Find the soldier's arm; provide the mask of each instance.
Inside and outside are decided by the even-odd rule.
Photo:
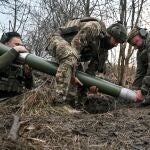
[[[104,73],[106,70],[106,61],[108,58],[108,51],[104,51],[102,54],[101,53],[99,57],[98,55],[98,63],[99,61],[98,68],[98,72],[100,73]]]
[[[82,27],[78,33],[73,39],[71,43],[72,46],[78,50],[82,49],[81,48],[86,46],[96,38],[97,38],[100,33],[101,33],[102,29],[102,28],[99,22],[95,21],[91,21],[89,22],[88,22]]]
[[[19,54],[16,50],[12,49],[11,50],[7,52],[0,56],[0,70],[4,69],[6,67],[12,63],[13,61]]]
[[[150,94],[150,43],[148,47],[147,45],[147,51],[148,61],[148,65],[146,74],[143,79],[141,89],[143,95],[145,95],[145,96]]]
[[[96,75],[94,74],[98,71],[100,73],[104,73],[106,68],[106,65],[105,64],[108,57],[108,51],[107,51],[103,53],[99,56],[97,54],[97,56],[92,58],[90,62],[86,71],[88,73],[92,75]]]
[[[32,89],[30,88],[34,87],[35,83],[34,84],[34,80],[32,73],[31,76],[25,77],[24,84],[25,82],[25,87],[28,89]]]
[[[142,81],[144,77],[146,74],[147,70],[145,66],[144,67],[141,61],[141,57],[140,59],[139,53],[137,53],[137,68],[135,77],[134,81],[132,85],[132,89],[136,90],[140,90],[142,85]]]
[[[90,74],[91,75],[95,76],[95,75],[98,70],[98,64],[99,66],[98,58],[97,57],[93,57],[88,65],[88,67],[86,71],[86,73]]]
[[[148,65],[146,74],[143,79],[141,89],[143,95],[145,95],[145,96],[150,94],[150,44],[146,47],[148,47],[147,51],[148,61]]]
[[[25,87],[28,89],[32,89],[30,88],[34,87],[34,80],[32,72],[32,70],[26,63],[24,66],[23,64],[23,69],[24,81]]]

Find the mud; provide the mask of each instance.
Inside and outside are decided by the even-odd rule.
[[[122,101],[118,102],[118,100],[111,97],[102,97],[90,99],[85,111],[80,114],[68,114],[55,107],[53,107],[49,104],[42,105],[38,105],[34,109],[34,103],[32,103],[32,111],[26,110],[24,105],[4,105],[0,104],[0,149],[3,150],[150,150],[150,106],[144,107],[137,106],[132,104],[122,104]],[[8,138],[14,121],[13,114],[17,115],[20,119],[19,118],[20,127],[16,134],[18,139],[14,140]]]

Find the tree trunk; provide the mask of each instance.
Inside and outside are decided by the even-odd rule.
[[[85,13],[86,17],[90,17],[90,0],[87,0],[85,6]]]
[[[14,20],[13,31],[16,31],[16,27],[17,17],[17,0],[15,0],[15,4],[14,13]]]

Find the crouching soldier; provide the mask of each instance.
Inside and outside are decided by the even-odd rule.
[[[138,27],[134,27],[136,28],[132,29],[128,36],[128,40],[129,44],[131,44],[136,49],[138,49],[137,54],[137,69],[135,79],[132,86],[134,87],[132,88],[136,90],[136,101],[141,102],[143,101],[142,105],[149,105],[150,103],[150,33],[145,29]]]
[[[55,105],[61,105],[66,103],[66,97],[68,93],[70,82],[78,83],[78,98],[81,103],[83,99],[82,96],[86,96],[87,89],[77,78],[75,74],[77,68],[83,71],[83,69],[81,66],[81,62],[89,62],[88,67],[85,72],[91,75],[95,76],[96,72],[104,72],[105,62],[107,58],[108,54],[108,50],[116,46],[120,43],[124,43],[127,37],[126,30],[120,22],[116,22],[106,29],[105,24],[95,18],[90,17],[86,18],[69,20],[64,27],[59,28],[59,31],[50,37],[48,45],[48,49],[50,53],[53,52],[53,56],[58,60],[59,66],[56,75],[56,97],[54,101]],[[97,87],[93,85],[93,86],[87,88],[91,91],[97,91]]]

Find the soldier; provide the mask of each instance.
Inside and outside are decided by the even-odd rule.
[[[20,65],[15,62],[15,58],[19,55],[19,53],[27,52],[26,48],[22,45],[21,36],[16,32],[7,32],[9,33],[4,33],[1,38],[1,42],[6,45],[12,48],[12,49],[1,56],[0,57],[0,96],[1,100],[6,98],[6,97],[8,98],[22,93],[24,88],[25,87],[29,89],[31,89],[31,88],[33,84],[33,77],[31,71],[31,70],[28,65]]]
[[[53,53],[54,56],[58,61],[60,65],[59,66],[56,75],[56,97],[55,101],[55,105],[62,104],[66,101],[66,97],[68,92],[70,81],[79,84],[78,92],[80,97],[86,94],[86,87],[76,78],[75,73],[76,69],[81,67],[81,62],[85,62],[89,61],[88,67],[85,72],[92,75],[95,75],[97,71],[100,72],[104,72],[105,62],[107,58],[108,54],[108,50],[118,45],[118,43],[124,43],[127,37],[126,30],[120,22],[115,23],[106,29],[104,23],[92,17],[77,19],[70,20],[72,21],[67,22],[65,26],[60,28],[59,31],[52,36],[49,41],[48,50]],[[97,91],[97,87],[93,85],[93,86],[89,87],[90,91]]]
[[[138,49],[137,54],[137,69],[135,77],[135,79],[132,86],[136,91],[136,101],[139,102],[143,101],[142,105],[145,105],[150,104],[150,61],[150,34],[146,29],[138,27],[136,27],[132,29],[128,36],[128,40],[129,44],[131,44],[136,49]]]

